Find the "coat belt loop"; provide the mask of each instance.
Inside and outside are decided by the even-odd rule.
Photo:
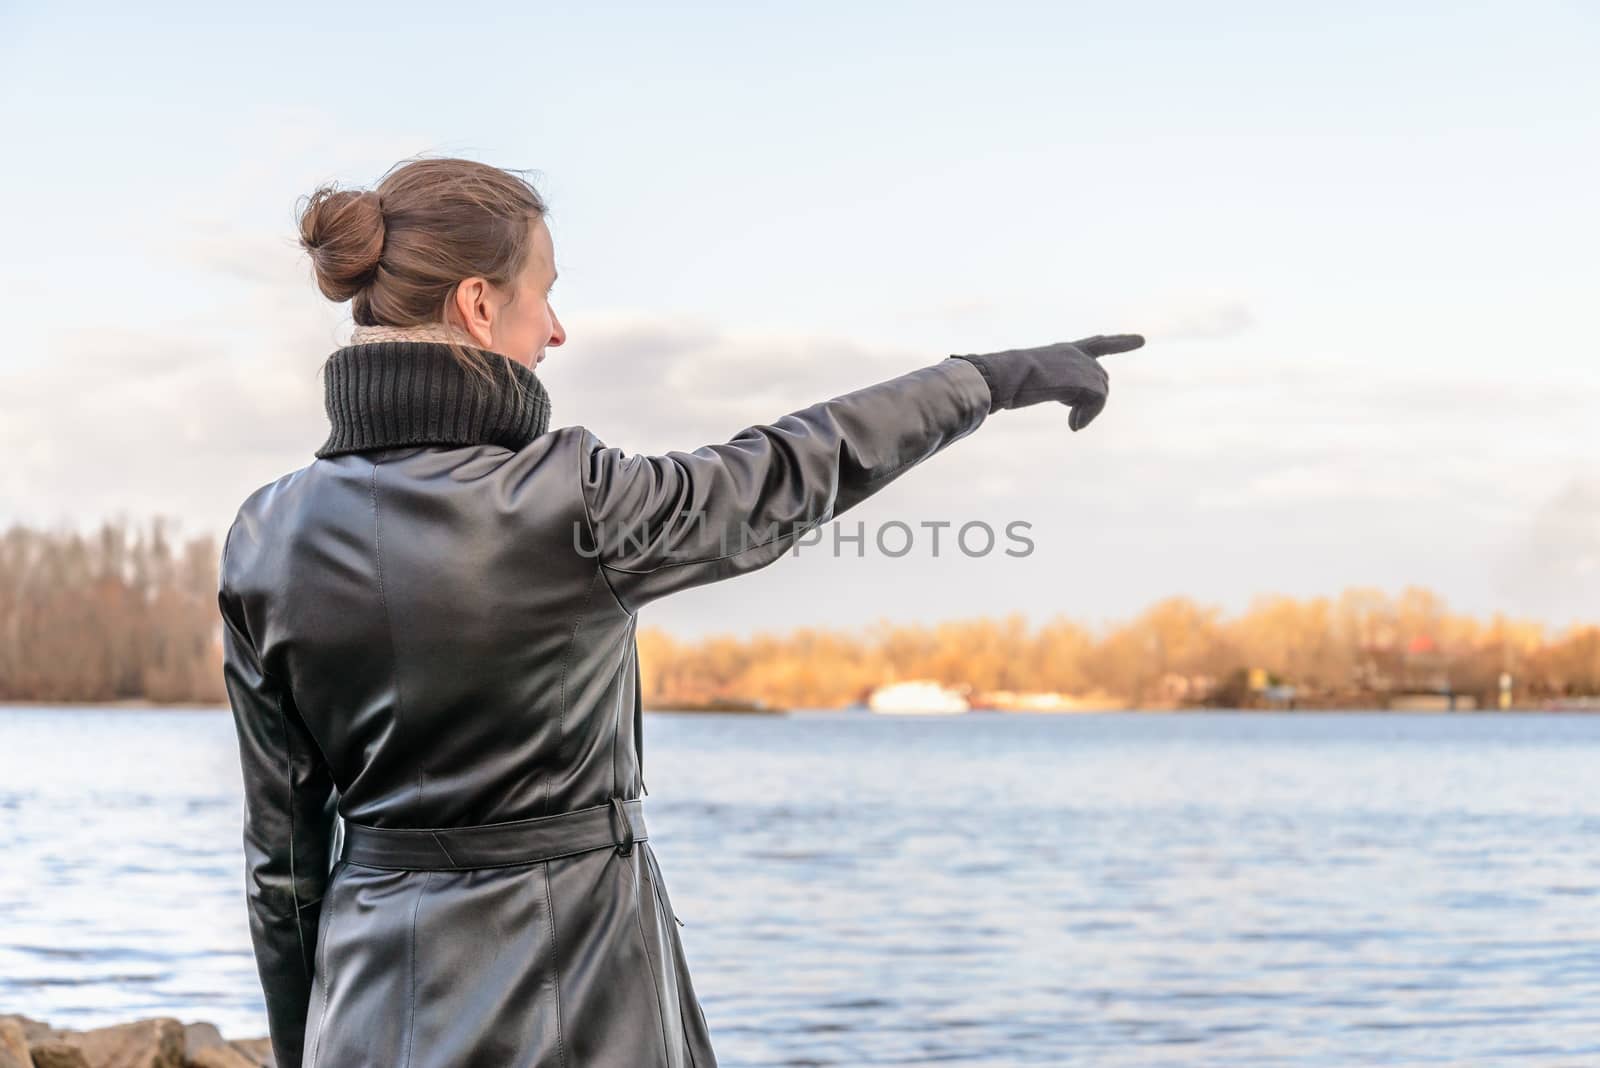
[[[610,799],[614,818],[613,823],[614,838],[618,843],[616,853],[622,856],[630,856],[634,840],[634,836],[632,826],[622,798],[613,795]],[[617,831],[615,824],[616,820],[620,820],[621,826],[621,832]]]

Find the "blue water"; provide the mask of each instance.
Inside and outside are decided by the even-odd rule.
[[[906,717],[816,712],[782,717],[654,714],[646,718],[646,815],[723,1067],[782,1065],[1571,1065],[1600,1063],[1600,715],[1211,714]],[[155,1014],[213,1021],[231,1038],[265,1034],[265,1019],[245,922],[235,739],[227,712],[0,708],[0,1008],[79,1027]]]

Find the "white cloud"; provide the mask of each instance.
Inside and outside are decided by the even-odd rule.
[[[1494,585],[1501,595],[1515,600],[1539,615],[1556,622],[1579,621],[1592,624],[1600,613],[1600,479],[1579,476],[1568,481],[1538,507],[1506,541],[1492,569]]]

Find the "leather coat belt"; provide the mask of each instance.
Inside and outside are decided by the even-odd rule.
[[[641,800],[612,797],[608,803],[543,817],[508,822],[443,828],[383,828],[346,822],[339,858],[349,863],[378,868],[409,870],[471,869],[531,864],[608,847],[627,857],[635,842],[647,839]]]

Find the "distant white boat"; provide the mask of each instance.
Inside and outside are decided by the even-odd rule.
[[[884,714],[956,714],[969,712],[969,703],[962,694],[933,680],[907,680],[882,686],[872,691],[867,703],[871,712]]]

